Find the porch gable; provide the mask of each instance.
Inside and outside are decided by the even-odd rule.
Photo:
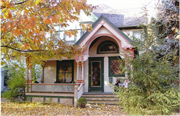
[[[101,16],[95,23],[94,22],[92,26],[93,30],[91,32],[87,31],[86,32],[75,44],[76,45],[82,46],[86,44],[88,40],[89,41],[92,38],[101,27],[104,27],[116,37],[121,41],[121,44],[122,48],[134,48],[134,46],[131,39],[120,30],[115,26],[107,19],[105,17]]]

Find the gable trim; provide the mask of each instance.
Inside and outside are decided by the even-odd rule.
[[[86,44],[89,39],[100,29],[100,27],[104,26],[107,30],[114,34],[117,38],[122,38],[128,43],[126,44],[130,44],[133,48],[132,41],[132,40],[122,32],[109,21],[105,18],[102,16],[93,24],[92,28],[93,26],[93,30],[91,32],[87,32],[77,41],[75,45],[81,45],[81,46]]]
[[[103,34],[99,34],[91,38],[91,40],[86,43],[86,51],[88,51],[89,52],[90,46],[93,41],[97,38],[101,36],[106,36],[110,37],[116,41],[119,47],[118,46],[119,49],[123,47],[121,47],[121,43],[119,39],[112,34],[108,34],[104,33]],[[119,50],[119,51],[120,51],[121,50]],[[88,54],[89,54],[90,53],[88,53]]]

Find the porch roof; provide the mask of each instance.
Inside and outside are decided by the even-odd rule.
[[[109,24],[114,30],[122,36],[124,37],[122,38],[125,38],[132,46],[133,44],[133,43],[131,39],[120,30],[106,18],[105,17],[101,15],[96,22],[93,23],[92,28],[94,29],[102,20]],[[86,31],[84,35],[83,33],[83,36],[74,44],[77,45],[78,45],[92,32]]]

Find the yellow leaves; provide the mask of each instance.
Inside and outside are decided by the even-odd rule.
[[[77,116],[84,115],[118,115],[116,116],[124,115],[124,112],[120,111],[120,109],[118,105],[89,105],[91,104],[86,105],[86,108],[76,108],[72,106],[67,106],[63,104],[53,103],[47,103],[49,102],[42,104],[44,103],[36,102],[32,102],[34,103],[28,102],[24,103],[12,102],[8,102],[2,101],[1,104],[1,114],[4,115],[8,116],[9,115],[44,115],[55,115],[53,116],[62,115],[79,115]]]
[[[19,22],[22,26],[23,22],[23,18],[24,17],[20,16],[19,21]]]
[[[36,43],[36,38],[34,38],[33,42]]]
[[[10,0],[1,0],[0,2],[1,8],[10,8],[11,4],[10,5]]]
[[[55,23],[59,24],[63,27],[65,27],[69,26],[68,22],[78,21],[78,14],[74,8],[76,8],[78,13],[81,10],[86,11],[84,10],[89,9],[89,6],[85,5],[84,6],[84,1],[82,2],[78,0],[61,0],[60,3],[53,6],[52,0],[29,0],[23,3],[24,4],[14,5],[14,1],[13,3],[12,0],[4,0],[0,2],[1,6],[1,11],[2,15],[1,20],[2,20],[1,31],[2,35],[4,35],[2,41],[4,45],[7,45],[9,41],[13,44],[9,46],[12,47],[18,50],[27,50],[27,49],[36,51],[37,50],[49,50],[48,52],[49,54],[53,54],[51,50],[55,49],[53,46],[56,46],[59,41],[54,39],[55,40],[50,41],[49,38],[46,33],[50,31],[50,24],[52,27]],[[72,49],[69,49],[69,46],[64,43],[61,42],[56,49],[60,48],[66,48],[71,52],[78,51],[78,48],[72,47]],[[77,31],[73,30],[74,31],[67,31],[65,32],[70,38],[72,35],[76,36]],[[59,53],[58,57],[61,58],[68,51],[62,51],[63,55]],[[18,57],[23,54],[22,53],[18,51],[15,52],[17,52],[16,56]],[[44,57],[41,58],[37,60],[42,60],[46,58]],[[13,56],[13,54],[9,52],[8,56],[9,55]],[[54,34],[54,30],[52,30],[51,33]],[[10,49],[6,50],[8,51],[13,51]],[[17,38],[12,40],[11,39],[11,38]],[[41,52],[37,51],[36,54]],[[7,22],[3,20],[7,20],[9,22]],[[86,26],[83,27],[86,29]],[[47,55],[46,59],[47,59],[48,55],[46,54]],[[53,41],[57,41],[57,43],[55,42]],[[5,53],[3,50],[3,54]],[[87,12],[84,13],[87,14]],[[58,51],[53,51],[56,52]]]
[[[27,50],[27,49],[29,45],[26,43],[24,44],[24,48],[22,49],[26,50]]]
[[[20,33],[18,28],[16,28],[15,31],[14,35],[15,33],[15,36],[18,36]]]
[[[49,19],[51,18],[44,18],[43,21],[45,24],[49,24],[53,26],[52,20]]]
[[[6,12],[7,9],[5,8],[1,10],[2,13]]]
[[[85,30],[90,31],[92,30],[92,25],[90,24],[85,24],[81,23],[80,26],[82,27],[83,31],[87,31]]]
[[[71,32],[66,30],[65,32],[65,36],[66,35],[70,37],[72,36]]]
[[[38,5],[40,1],[41,0],[35,0],[35,4]]]
[[[9,12],[10,10],[8,8],[4,14],[3,18],[5,19],[9,16]]]
[[[8,18],[12,18],[12,15],[10,10],[8,13]]]

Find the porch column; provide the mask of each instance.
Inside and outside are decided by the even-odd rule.
[[[84,83],[84,61],[82,61],[82,82],[80,83]],[[85,86],[83,84],[83,94],[85,91]]]
[[[42,72],[41,83],[44,83],[44,66],[42,66]]]
[[[128,66],[127,59],[127,49],[125,49],[125,68],[127,69],[127,64]],[[125,73],[125,77],[128,78],[127,75],[127,71]]]
[[[125,63],[125,67],[127,70],[127,65],[131,66],[130,67],[129,71],[130,70],[131,71],[131,75],[129,76],[131,76],[131,80],[130,80],[133,84],[133,79],[132,81],[133,75],[133,66],[129,64],[128,63],[128,59],[127,61],[128,57],[134,58],[134,50],[136,49],[132,48],[125,48],[125,60],[126,58]],[[126,80],[127,86],[126,84],[125,88],[128,88],[128,83],[129,83],[127,72],[125,72],[125,77],[128,79]],[[127,57],[127,55],[128,55],[128,56]]]
[[[128,62],[127,57],[128,59],[127,54],[128,51],[126,47],[125,52],[125,68],[127,69]],[[125,88],[128,88],[128,81],[129,83],[128,77],[127,70],[125,73],[125,78],[126,78],[125,82],[126,80],[125,84]]]
[[[84,61],[82,61],[82,81],[85,81],[84,80]],[[85,82],[83,82],[83,83],[84,83]]]
[[[28,70],[29,74],[29,83],[32,83],[32,64],[29,68],[29,72]]]
[[[32,78],[32,65],[29,65],[30,61],[28,56],[26,59],[26,65],[27,63],[26,68],[27,66],[26,71],[26,84],[29,85],[29,88],[26,89],[26,92],[31,92],[31,88]]]
[[[84,83],[84,55],[82,50],[81,52],[81,76],[80,83]]]
[[[29,74],[28,69],[29,71],[28,66],[26,66],[26,82],[25,82],[28,87],[29,78]],[[29,92],[28,88],[26,86],[25,92]]]
[[[32,65],[28,67],[30,68],[28,70],[29,76],[29,82],[28,82],[30,87],[29,88],[29,92],[31,92],[31,88],[32,78]]]
[[[78,86],[76,84],[74,87],[74,107],[77,107],[78,94]]]
[[[129,52],[130,50],[130,57],[133,58],[134,58],[134,53],[135,49],[131,48],[130,48]],[[133,79],[133,66],[131,64],[131,82],[133,82],[132,77]]]

